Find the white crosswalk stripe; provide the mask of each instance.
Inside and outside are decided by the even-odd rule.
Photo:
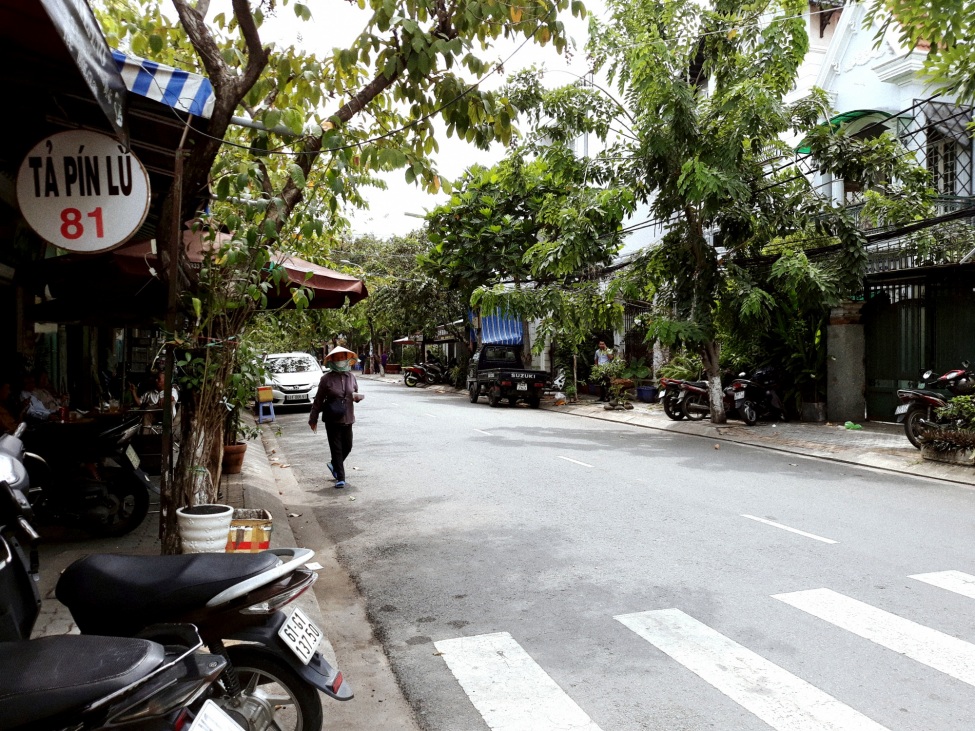
[[[778,731],[882,731],[885,727],[875,722],[820,690],[677,609],[666,609],[619,616],[615,618],[662,651]]]
[[[507,632],[496,633],[436,642],[435,646],[489,727],[495,731],[601,731],[589,717],[528,654]]]
[[[975,685],[975,645],[906,619],[827,589],[815,589],[772,596],[777,599],[846,630],[971,685]]]
[[[676,608],[617,615],[616,620],[777,731],[886,731],[886,727],[809,683]],[[445,640],[434,643],[447,665],[492,731],[601,731],[597,725],[508,633],[499,633]],[[774,599],[975,687],[975,645],[826,588],[771,595]],[[954,570],[910,575],[913,579],[975,600],[975,576]]]
[[[975,576],[954,570],[913,575],[910,578],[971,598],[975,600]]]

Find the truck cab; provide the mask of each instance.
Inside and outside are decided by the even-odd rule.
[[[549,374],[544,371],[525,369],[522,361],[520,345],[482,345],[472,357],[468,368],[467,383],[471,403],[476,403],[481,395],[487,395],[491,407],[497,407],[505,398],[512,407],[519,401],[525,401],[532,408],[538,408]]]

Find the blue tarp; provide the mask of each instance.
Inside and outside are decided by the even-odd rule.
[[[486,345],[520,345],[523,341],[521,320],[516,317],[503,315],[499,310],[495,315],[481,315],[481,344]]]

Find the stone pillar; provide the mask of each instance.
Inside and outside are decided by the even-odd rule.
[[[866,383],[864,330],[859,318],[863,302],[846,301],[831,310],[827,332],[827,417],[830,422],[864,421],[866,412],[865,389]]]

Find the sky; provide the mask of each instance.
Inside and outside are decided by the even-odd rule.
[[[313,14],[312,20],[307,22],[295,19],[291,6],[280,7],[277,17],[268,19],[262,29],[262,38],[267,42],[295,43],[308,51],[323,54],[335,46],[345,47],[359,32],[367,15],[353,3],[330,0],[310,0],[308,4]],[[382,237],[407,233],[423,226],[417,217],[449,199],[445,194],[429,195],[414,185],[405,183],[403,170],[383,176],[389,186],[387,191],[366,190],[371,210],[353,213],[352,220],[354,234],[370,233]],[[519,48],[525,38],[497,41],[493,49],[481,56],[490,59],[504,60],[505,73],[510,74],[532,65],[545,66],[547,83],[552,86],[563,85],[588,72],[584,49],[589,21],[574,18],[567,11],[562,18],[568,34],[575,42],[577,48],[571,58],[559,55],[550,43],[543,47],[531,42]],[[498,143],[486,152],[456,138],[447,138],[445,130],[436,137],[441,148],[436,156],[438,170],[442,179],[455,180],[472,164],[492,165],[502,158],[505,149]],[[482,88],[494,88],[504,83],[504,77],[497,75],[483,82]],[[585,3],[589,11],[602,7],[599,0]]]

